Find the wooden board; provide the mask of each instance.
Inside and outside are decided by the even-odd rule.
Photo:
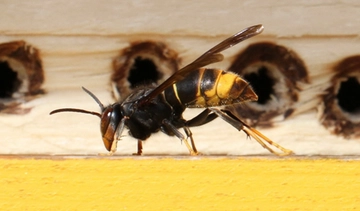
[[[82,0],[72,2],[31,0],[33,1],[1,1],[0,43],[21,40],[39,49],[44,68],[45,80],[43,87],[46,93],[33,100],[24,102],[20,108],[31,111],[22,115],[0,113],[0,154],[4,154],[0,159],[0,209],[9,210],[201,210],[360,210],[359,161],[360,143],[358,138],[346,139],[332,134],[319,123],[316,108],[320,101],[317,97],[329,86],[334,64],[346,57],[359,54],[360,44],[359,40],[360,14],[359,1],[266,1],[150,1],[131,1],[127,2]],[[263,42],[273,42],[293,50],[303,59],[308,69],[311,83],[300,96],[300,100],[311,102],[305,112],[284,121],[279,121],[270,128],[259,128],[263,133],[283,146],[293,150],[299,156],[284,158],[269,156],[269,152],[222,121],[217,120],[203,127],[194,128],[193,132],[199,151],[208,156],[187,157],[187,149],[178,139],[159,134],[154,135],[144,145],[144,157],[120,157],[136,152],[136,142],[126,135],[119,145],[117,157],[96,157],[98,153],[106,152],[101,141],[98,118],[77,114],[48,115],[51,110],[63,107],[76,107],[96,111],[100,108],[80,88],[85,86],[97,95],[105,105],[112,103],[110,80],[112,60],[131,42],[145,40],[162,41],[178,53],[182,61],[180,66],[186,65],[215,44],[243,28],[260,23],[266,27],[264,33],[225,52],[225,61],[211,66],[225,69],[229,67],[236,54],[252,43]],[[184,113],[189,118],[201,111],[194,109]],[[331,155],[336,157],[318,157],[318,155]],[[69,156],[47,156],[60,154]]]
[[[40,50],[45,74],[45,82],[43,86],[46,94],[23,104],[21,108],[31,108],[31,112],[25,115],[0,114],[1,154],[96,154],[105,151],[100,139],[99,120],[93,117],[77,114],[47,115],[51,110],[63,107],[75,107],[98,111],[97,105],[79,87],[84,86],[93,91],[106,105],[114,102],[109,84],[112,59],[116,57],[120,50],[128,46],[129,42],[139,40],[161,40],[179,53],[183,66],[226,37],[248,26],[261,23],[266,27],[264,33],[225,52],[225,61],[212,66],[227,69],[235,55],[250,43],[269,41],[285,46],[295,51],[306,63],[312,83],[299,99],[311,99],[311,106],[307,108],[307,112],[286,121],[278,121],[273,128],[259,128],[263,133],[275,141],[292,150],[299,155],[352,155],[360,153],[360,143],[358,138],[346,139],[332,134],[321,125],[317,117],[316,107],[320,102],[316,95],[324,92],[332,76],[331,69],[334,64],[345,57],[359,53],[360,45],[358,33],[360,16],[357,1],[338,2],[334,1],[315,2],[257,1],[233,1],[169,2],[155,1],[151,3],[145,1],[127,2],[110,1],[100,3],[96,1],[78,1],[67,4],[54,0],[45,2],[36,0],[31,2],[17,1],[4,1],[2,7],[0,29],[0,43],[22,39]],[[218,119],[215,123],[192,130],[200,151],[206,154],[255,155],[269,153],[264,149]],[[160,134],[152,137],[144,146],[144,154],[187,154],[186,148],[176,139]],[[136,149],[136,142],[125,134],[124,140],[119,145],[119,154],[126,155],[133,153]],[[192,110],[185,114],[189,118],[197,114],[199,110]]]

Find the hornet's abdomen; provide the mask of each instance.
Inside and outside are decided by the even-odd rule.
[[[218,69],[211,69],[201,68],[192,72],[184,79],[176,83],[165,91],[166,100],[173,105],[178,104],[187,107],[208,107],[226,105],[248,101],[256,101],[258,97],[247,82],[239,76],[232,72],[228,72]]]

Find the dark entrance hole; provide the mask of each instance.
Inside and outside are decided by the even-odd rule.
[[[152,60],[144,58],[138,57],[136,57],[134,63],[129,72],[129,75],[128,80],[130,83],[130,88],[134,88],[140,85],[155,83],[162,77],[162,75],[158,70],[156,66]]]
[[[0,62],[0,98],[11,98],[13,93],[17,91],[20,88],[21,82],[22,81],[17,78],[18,73],[10,68],[8,62],[4,61],[5,62]]]
[[[339,106],[345,111],[349,113],[356,113],[360,112],[360,85],[358,80],[354,77],[350,77],[345,81],[341,82],[339,90],[336,97],[337,97]]]
[[[258,100],[257,103],[264,105],[265,104],[271,99],[271,95],[274,94],[274,86],[275,82],[273,78],[271,78],[268,74],[268,70],[265,66],[261,66],[258,70],[257,72],[252,72],[248,74],[244,75],[245,80],[247,80],[250,84],[258,96]]]

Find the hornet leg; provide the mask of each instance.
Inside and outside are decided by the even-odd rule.
[[[185,125],[189,127],[200,126],[210,122],[216,118],[217,118],[217,115],[213,113],[209,113],[213,111],[206,109],[205,110],[195,117],[190,120],[186,121],[185,124]]]
[[[216,118],[217,118],[217,115],[215,113],[211,113],[212,111],[208,109],[205,109],[205,110],[195,117],[185,122],[184,130],[188,138],[189,137],[190,139],[192,148],[195,153],[199,153],[198,152],[196,148],[194,140],[192,136],[192,133],[189,127],[191,127],[200,126],[210,122]]]
[[[240,131],[241,130],[243,130],[247,135],[252,137],[261,145],[265,148],[272,153],[280,156],[293,154],[293,152],[292,151],[282,147],[265,136],[257,130],[253,128],[252,128],[244,123],[239,119],[219,109],[211,108],[212,111],[225,121]],[[269,144],[276,147],[277,148],[283,152],[284,153],[279,153],[275,151],[268,146],[263,142],[263,140]]]
[[[179,132],[177,128],[173,125],[171,123],[169,120],[163,120],[164,127],[165,126],[172,132],[183,142],[184,142],[190,153],[190,155],[197,155],[198,153],[198,152],[193,150],[193,149],[188,142],[187,139],[185,139],[184,135]]]
[[[185,127],[183,128],[187,136],[187,138],[191,138],[190,139],[191,146],[193,150],[197,155],[200,154],[197,150],[196,145],[195,147],[195,143],[192,136],[192,133],[189,127]]]
[[[142,155],[142,151],[143,147],[142,144],[142,140],[138,140],[137,143],[137,152],[132,154],[134,155],[138,155],[138,156]]]

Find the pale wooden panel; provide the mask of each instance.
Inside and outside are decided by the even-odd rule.
[[[199,2],[181,1],[148,2],[144,1],[121,2],[115,1],[102,2],[92,1],[61,2],[57,1],[3,1],[0,26],[0,43],[15,40],[23,40],[41,49],[46,78],[44,88],[48,94],[22,105],[24,108],[33,107],[31,113],[21,116],[0,114],[0,126],[0,153],[94,154],[105,151],[100,138],[99,121],[96,117],[77,114],[59,114],[55,116],[47,116],[52,109],[64,107],[76,107],[98,111],[96,103],[79,88],[84,86],[91,90],[106,104],[114,102],[110,94],[109,78],[111,70],[111,62],[119,50],[127,46],[130,41],[148,39],[164,41],[183,58],[182,65],[186,64],[218,42],[242,28],[259,23],[264,24],[266,30],[263,34],[225,52],[226,61],[212,66],[226,69],[237,52],[251,43],[262,41],[272,41],[290,48],[297,52],[305,62],[310,72],[312,84],[305,86],[301,99],[310,99],[310,111],[284,122],[280,122],[272,129],[259,129],[275,141],[286,147],[294,150],[296,154],[321,154],[344,155],[360,154],[360,140],[348,140],[332,135],[319,124],[314,107],[320,102],[315,96],[323,91],[332,75],[329,71],[333,64],[344,57],[359,53],[360,45],[358,34],[360,14],[357,1],[323,1],[323,3],[278,1],[265,2],[261,1],[203,1]],[[269,154],[266,150],[222,121],[218,120],[206,126],[192,129],[199,150],[205,153],[216,154]],[[158,133],[144,145],[144,153],[167,154],[187,154],[186,147],[177,140]],[[136,142],[127,136],[119,144],[119,154],[129,154],[136,151]],[[194,110],[185,114],[189,117],[196,115],[200,111]]]
[[[357,36],[360,23],[359,8],[360,4],[357,0],[341,1],[334,0],[312,1],[266,1],[256,0],[238,1],[234,0],[218,1],[192,1],[188,0],[180,1],[118,1],[114,0],[102,1],[91,1],[83,0],[63,3],[63,1],[55,0],[47,1],[35,0],[33,1],[2,1],[2,7],[0,28],[2,33],[13,34],[59,34],[66,35],[70,34],[77,35],[81,34],[114,35],[125,34],[129,35],[143,33],[192,35],[221,35],[232,33],[236,29],[259,23],[265,24],[268,28],[266,33],[279,36],[326,35],[352,35]]]

